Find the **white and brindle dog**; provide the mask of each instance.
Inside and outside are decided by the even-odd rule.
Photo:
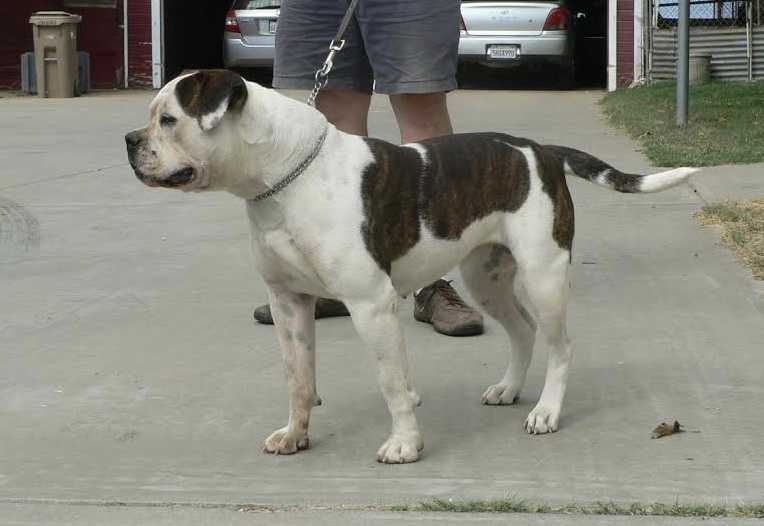
[[[337,298],[347,305],[356,329],[377,360],[379,384],[392,417],[392,432],[377,452],[379,462],[404,463],[416,461],[424,445],[413,409],[420,403],[408,371],[406,350],[398,314],[399,298],[430,283],[459,265],[465,284],[478,304],[504,327],[509,338],[509,365],[502,378],[483,393],[482,402],[490,405],[513,404],[522,390],[537,334],[550,350],[542,396],[523,424],[528,433],[540,434],[557,431],[571,357],[571,346],[565,330],[574,221],[573,206],[565,180],[566,173],[621,192],[654,192],[682,183],[693,170],[681,168],[645,176],[626,174],[585,153],[564,147],[543,145],[501,133],[456,134],[398,146],[379,140],[345,134],[330,124],[319,111],[225,71],[203,71],[177,78],[162,89],[151,104],[149,126],[126,135],[129,160],[138,178],[148,185],[192,191],[225,190],[246,200],[255,264],[268,287],[270,303],[287,371],[289,403],[289,423],[266,438],[265,452],[288,455],[309,447],[308,428],[311,409],[319,403],[315,378],[314,306],[317,297]]]

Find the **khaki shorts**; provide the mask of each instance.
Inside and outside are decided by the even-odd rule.
[[[446,92],[456,88],[456,73],[458,57],[460,0],[360,0],[354,17],[345,35],[346,47],[336,56],[326,89],[349,90],[389,94]],[[315,71],[321,66],[328,52],[329,43],[335,36],[348,5],[347,0],[282,0],[276,37],[273,87],[288,89],[309,89],[313,87]]]

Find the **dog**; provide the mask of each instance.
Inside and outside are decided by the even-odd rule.
[[[465,285],[482,309],[501,324],[509,337],[509,365],[502,378],[483,393],[482,402],[489,405],[513,404],[522,390],[537,337],[550,348],[543,394],[523,424],[529,434],[543,434],[557,431],[572,352],[565,327],[575,210],[565,180],[566,173],[623,193],[656,192],[682,183],[694,170],[685,167],[648,175],[625,174],[587,153],[565,147],[544,145],[500,133],[455,134],[399,146],[380,140],[346,134],[333,127],[319,111],[223,70],[206,70],[182,76],[167,84],[151,102],[149,126],[126,134],[128,157],[136,175],[146,185],[197,192],[226,190],[246,201],[254,263],[265,282],[286,369],[289,401],[288,424],[265,439],[264,451],[276,454],[292,454],[309,447],[308,428],[312,408],[320,403],[315,380],[314,306],[317,297],[337,298],[347,305],[355,328],[378,362],[378,381],[392,418],[392,432],[376,453],[380,463],[416,462],[424,445],[413,409],[420,403],[408,371],[405,343],[398,317],[399,299],[459,266]]]

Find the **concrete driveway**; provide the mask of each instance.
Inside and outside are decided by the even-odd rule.
[[[463,339],[447,338],[412,320],[410,302],[402,310],[418,389],[425,402],[418,412],[427,447],[420,462],[408,466],[377,465],[374,453],[388,432],[389,420],[376,383],[373,363],[346,319],[321,321],[318,328],[318,387],[325,404],[313,413],[310,450],[287,458],[260,453],[262,439],[285,422],[287,401],[279,351],[271,327],[252,325],[251,308],[265,300],[264,287],[251,267],[243,203],[226,194],[190,195],[142,186],[131,173],[123,151],[123,133],[144,123],[151,92],[105,93],[67,101],[15,98],[0,100],[0,504],[0,515],[31,524],[38,503],[113,503],[208,506],[248,503],[281,506],[360,506],[417,502],[433,498],[488,499],[512,495],[536,502],[564,503],[602,500],[727,503],[759,501],[764,487],[764,382],[764,315],[747,273],[718,242],[716,233],[699,229],[691,215],[703,202],[690,186],[644,197],[617,194],[577,181],[569,181],[578,210],[570,325],[575,356],[559,434],[531,437],[522,431],[522,422],[541,391],[546,356],[538,352],[517,407],[481,407],[481,391],[500,377],[505,365],[505,338],[496,324],[488,322],[486,336]],[[457,131],[495,130],[585,149],[629,171],[653,170],[631,142],[603,124],[597,108],[600,92],[459,91],[451,96],[451,110]],[[384,99],[374,99],[371,134],[397,141],[394,119]],[[649,433],[660,421],[678,419],[689,432],[653,441]]]

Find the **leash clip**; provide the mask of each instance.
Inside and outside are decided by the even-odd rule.
[[[345,39],[340,39],[338,44],[333,38],[329,46],[330,51],[333,51],[338,52],[342,50],[344,48],[346,41]]]
[[[330,42],[328,55],[320,68],[315,73],[315,79],[314,86],[307,100],[309,106],[315,107],[317,97],[321,89],[325,87],[328,81],[328,76],[333,67],[333,60],[336,54],[344,48],[346,43],[346,39],[342,38],[345,34],[359,0],[351,0],[347,10],[344,16],[337,34],[334,39]]]

